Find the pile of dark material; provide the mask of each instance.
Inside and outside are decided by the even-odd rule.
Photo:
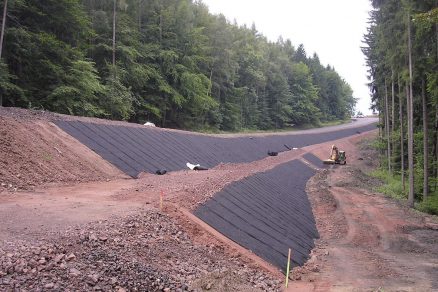
[[[314,246],[314,239],[319,237],[311,207],[305,189],[308,179],[316,173],[298,159],[288,163],[283,164],[269,171],[257,174],[237,182],[232,183],[195,210],[195,215],[234,241],[247,248],[266,260],[285,271],[287,262],[288,250],[290,247],[293,251],[292,266],[303,265]]]
[[[168,217],[156,211],[150,210],[122,219],[116,219],[67,231],[52,242],[49,238],[32,244],[21,242],[4,243],[0,245],[0,291],[44,291],[48,290],[71,291],[196,291],[192,287],[194,281],[210,273],[223,274],[235,273],[256,290],[279,291],[279,283],[262,272],[247,267],[237,258],[228,259],[221,246],[207,246],[194,244],[186,233]]]
[[[226,138],[165,130],[157,128],[132,126],[128,124],[124,125],[101,124],[79,121],[65,121],[59,120],[55,122],[58,126],[130,176],[135,177],[142,171],[154,173],[158,170],[176,171],[186,169],[186,162],[202,165],[207,168],[211,168],[221,163],[235,163],[250,162],[262,159],[267,156],[267,150],[271,153],[278,153],[292,149],[342,138],[356,134],[357,130],[366,131],[376,129],[374,124],[356,128],[349,128],[341,130],[316,134],[297,134]]]

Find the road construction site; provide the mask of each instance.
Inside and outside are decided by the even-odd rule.
[[[416,213],[375,192],[374,187],[379,181],[365,174],[376,167],[373,150],[366,146],[376,135],[375,120],[365,118],[343,125],[324,128],[275,134],[209,135],[148,127],[141,125],[59,115],[46,112],[0,108],[0,183],[0,290],[143,291],[335,291],[432,291],[438,288],[438,231],[436,218]],[[321,162],[328,158],[333,143],[346,152],[348,165],[325,165]],[[289,248],[293,267],[288,288],[283,287]],[[186,167],[187,163],[200,165],[208,170],[196,172]]]

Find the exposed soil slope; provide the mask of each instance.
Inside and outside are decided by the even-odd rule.
[[[16,119],[8,117],[0,116],[0,191],[5,190],[30,189],[35,186],[55,182],[65,183],[103,180],[126,177],[123,173],[83,145],[62,131],[52,123],[45,121],[24,121],[20,118]]]

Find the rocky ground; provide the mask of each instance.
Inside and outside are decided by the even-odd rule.
[[[51,234],[35,242],[11,240],[2,244],[0,248],[0,291],[7,291],[178,291],[279,291],[281,281],[253,267],[238,257],[230,257],[221,245],[204,245],[194,243],[184,229],[165,214],[151,208],[122,219],[116,218],[69,229],[61,234]]]

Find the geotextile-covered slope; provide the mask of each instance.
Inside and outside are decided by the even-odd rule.
[[[59,127],[74,137],[127,174],[136,178],[140,172],[149,172],[154,173],[158,170],[175,171],[186,169],[186,163],[188,162],[210,168],[222,163],[241,163],[259,160],[267,156],[269,151],[274,152],[288,151],[292,148],[297,148],[342,138],[364,131],[375,129],[375,125],[371,124],[359,127],[342,129],[337,131],[307,134],[301,134],[254,136],[247,136],[227,138],[161,129],[157,128],[132,126],[128,125],[103,124],[80,121],[64,121],[60,120],[55,122]]]
[[[306,184],[309,178],[314,175],[314,171],[299,160],[294,160],[269,170],[230,184],[205,203],[197,208],[194,213],[199,218],[229,238],[248,249],[269,262],[285,271],[287,262],[288,248],[292,248],[293,254],[292,258],[293,266],[301,265],[306,261],[311,250],[314,246],[314,240],[319,236],[310,204],[305,189]]]

